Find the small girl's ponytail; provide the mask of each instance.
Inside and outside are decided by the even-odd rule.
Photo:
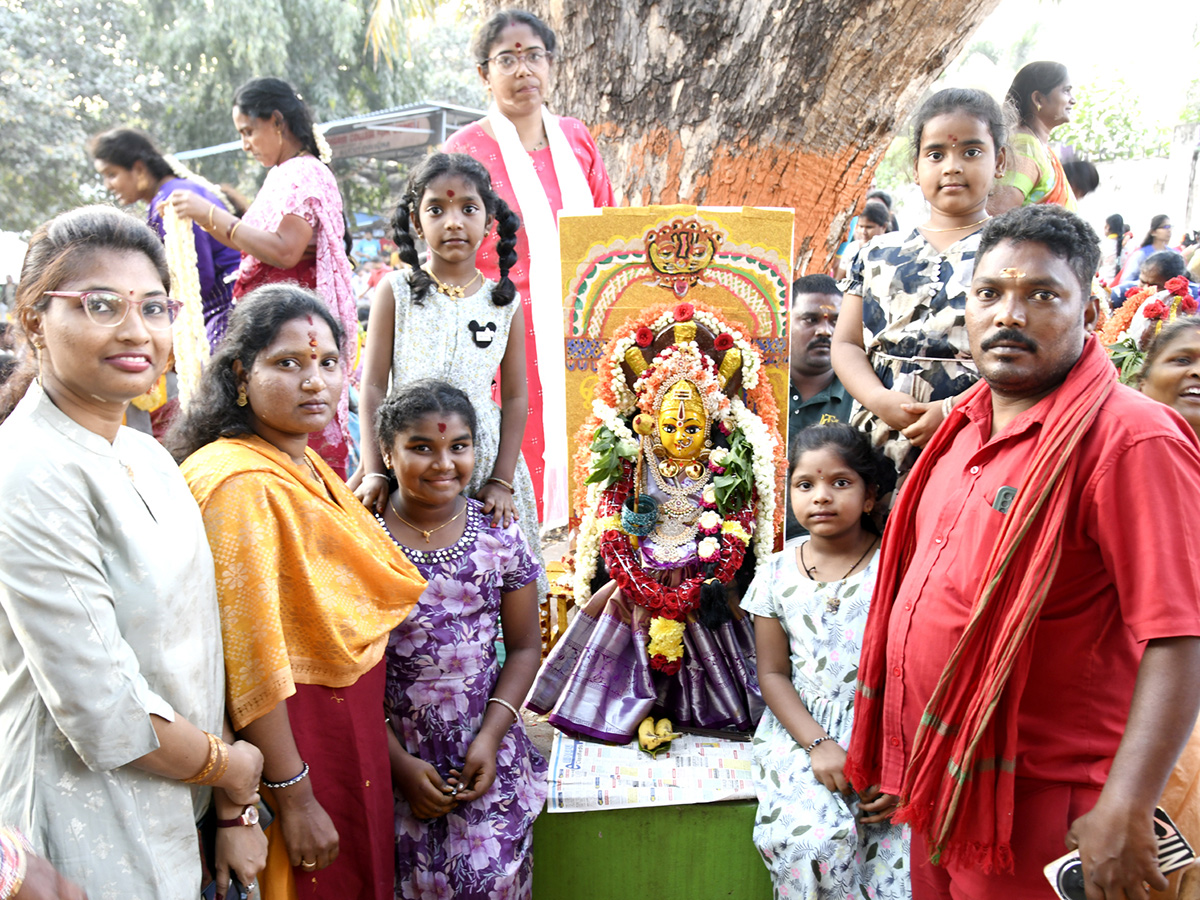
[[[429,275],[421,266],[421,262],[417,252],[410,225],[410,214],[414,199],[411,194],[407,194],[399,201],[391,221],[394,242],[397,246],[399,258],[410,267],[409,278],[411,297],[414,304],[420,306],[433,283]]]
[[[516,288],[508,273],[517,264],[516,244],[517,234],[521,224],[520,219],[504,200],[497,195],[495,216],[497,223],[497,252],[499,267],[499,281],[492,295],[492,301],[497,307],[507,306],[516,297]]]

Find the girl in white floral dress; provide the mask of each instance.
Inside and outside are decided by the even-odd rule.
[[[741,607],[754,615],[759,682],[767,708],[754,737],[754,775],[759,804],[753,838],[771,873],[776,898],[825,898],[868,897],[877,900],[907,900],[910,896],[908,831],[888,821],[897,799],[873,786],[850,786],[843,772],[853,719],[853,698],[862,639],[875,580],[879,536],[869,514],[877,502],[879,462],[866,435],[846,424],[811,426],[794,437],[789,456],[789,492],[794,515],[810,531],[807,540],[778,554],[760,568]]]

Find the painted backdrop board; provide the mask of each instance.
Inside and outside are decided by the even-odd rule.
[[[656,305],[685,302],[706,304],[737,323],[744,335],[758,346],[779,410],[787,410],[788,371],[787,306],[790,295],[793,223],[794,215],[791,209],[711,208],[678,205],[603,209],[592,214],[560,217],[560,232],[566,344],[567,433],[571,455],[578,449],[570,444],[592,407],[600,355],[616,329],[632,314]],[[569,491],[575,497],[574,466]]]

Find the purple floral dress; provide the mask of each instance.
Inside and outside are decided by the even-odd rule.
[[[467,522],[461,539],[450,547],[427,552],[400,545],[428,582],[414,610],[391,634],[386,654],[387,680],[385,703],[388,716],[408,752],[432,764],[445,780],[451,768],[462,769],[467,749],[478,731],[500,671],[495,648],[502,595],[535,582],[540,571],[517,525],[493,528],[476,501],[467,499]],[[532,895],[532,825],[546,798],[547,764],[518,720],[507,732],[497,754],[497,779],[486,795],[434,821],[416,819],[403,796],[396,796],[396,898],[407,900],[521,900]]]

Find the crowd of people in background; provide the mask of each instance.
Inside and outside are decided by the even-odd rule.
[[[146,223],[108,206],[61,213],[34,231],[0,344],[0,542],[0,900],[87,896],[289,898],[530,898],[534,820],[545,802],[547,765],[521,717],[541,662],[538,599],[547,589],[540,533],[567,522],[565,398],[557,216],[615,203],[600,151],[584,123],[546,109],[557,36],[534,14],[506,9],[481,24],[472,51],[491,107],[416,168],[390,217],[396,252],[352,271],[341,197],[313,114],[286,81],[255,77],[231,97],[233,129],[268,175],[252,202],[196,176],[137,129],[114,127],[88,144],[96,171],[119,204],[146,203]],[[1004,104],[980,90],[950,88],[929,96],[911,121],[912,170],[928,209],[922,224],[902,230],[885,191],[864,196],[851,237],[832,273],[800,276],[791,287],[786,546],[739,586],[730,611],[767,709],[748,701],[759,809],[752,836],[780,897],[1048,897],[1043,867],[1074,848],[1090,897],[1141,897],[1168,887],[1153,850],[1156,806],[1200,840],[1200,811],[1180,801],[1200,779],[1200,579],[1185,553],[1163,552],[1200,504],[1200,332],[1195,236],[1174,245],[1170,217],[1154,216],[1141,243],[1119,214],[1098,235],[1073,212],[1096,184],[1094,167],[1063,165],[1049,140],[1076,102],[1065,66],[1037,61],[1018,71]],[[200,351],[175,343],[186,290],[201,304]],[[185,243],[197,276],[173,281],[168,261]],[[1178,897],[1200,897],[1200,880],[1173,880]]]

